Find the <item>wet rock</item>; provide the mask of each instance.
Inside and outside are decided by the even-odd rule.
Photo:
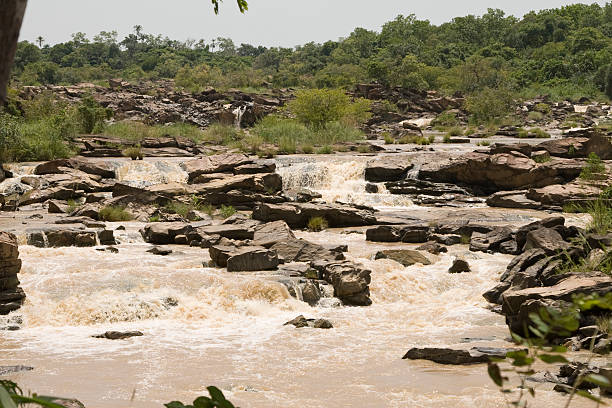
[[[302,299],[311,305],[315,305],[322,297],[321,291],[318,284],[312,280],[308,280],[302,288]]]
[[[332,324],[329,320],[323,319],[308,319],[301,315],[285,323],[284,325],[292,325],[297,328],[310,327],[323,329],[327,329],[334,328]]]
[[[301,239],[293,238],[277,242],[269,248],[274,251],[287,262],[308,262],[316,260],[344,260],[344,255],[340,252],[332,251],[320,245]]]
[[[395,261],[407,267],[416,264],[429,265],[433,264],[431,260],[421,252],[414,250],[384,250],[379,252],[375,255],[375,259],[390,259]]]
[[[439,243],[435,241],[430,241],[418,247],[417,248],[418,251],[426,251],[432,254],[437,255],[448,252],[448,249]]]
[[[485,234],[477,232],[475,232],[471,235],[470,244],[470,251],[480,251],[485,252],[489,251],[498,252],[502,252],[501,244],[513,240],[514,237],[512,229],[508,227],[498,227]],[[508,247],[504,247],[505,250]]]
[[[158,223],[152,223],[146,224],[144,228],[140,230],[140,232],[145,242],[153,244],[162,245],[173,244],[176,236],[186,234],[194,229],[193,225],[179,222],[160,222]]]
[[[145,251],[154,255],[158,255],[165,256],[169,255],[173,252],[171,249],[158,247],[159,246],[155,246],[152,248]]]
[[[43,230],[32,230],[28,231],[27,238],[27,244],[43,248],[46,247],[71,247],[69,246],[86,247],[95,246],[97,243],[97,235],[96,231],[91,231],[75,228],[60,229],[48,228]]]
[[[445,183],[436,183],[428,181],[415,179],[408,179],[395,182],[388,182],[385,185],[389,192],[393,194],[418,195],[424,195],[434,197],[457,195],[470,196],[471,192],[464,188],[459,187],[453,184]]]
[[[100,230],[97,232],[98,238],[100,245],[116,245],[117,243],[114,237],[114,232],[113,230],[109,230],[103,229],[105,230]]]
[[[511,287],[511,282],[501,282],[493,288],[484,293],[483,296],[488,302],[495,304],[501,305],[502,301],[501,297],[503,293]]]
[[[119,249],[115,247],[111,246],[107,246],[109,247],[100,248],[96,248],[96,250],[102,252],[119,253]]]
[[[234,174],[246,174],[269,173],[274,173],[276,170],[276,164],[274,160],[257,160],[254,162],[249,164],[245,164],[238,166],[233,169]]]
[[[436,242],[445,245],[450,246],[460,244],[462,241],[462,237],[461,235],[451,234],[430,234],[430,239],[432,239]]]
[[[292,228],[303,228],[307,226],[309,220],[314,217],[321,217],[326,219],[330,227],[346,227],[372,225],[376,223],[373,209],[360,208],[346,205],[336,204],[294,203],[278,204],[269,204],[263,203],[256,206],[253,212],[253,218],[262,221],[267,222],[283,220]]]
[[[460,258],[456,258],[451,266],[448,271],[448,273],[458,273],[471,272],[471,269],[468,262],[464,259]]]
[[[494,359],[504,359],[509,351],[515,351],[515,349],[492,348],[486,347],[474,347],[468,350],[460,350],[444,348],[411,348],[403,357],[403,359],[418,360],[429,360],[440,364],[455,365],[462,365],[486,363]]]
[[[143,336],[144,334],[139,331],[127,331],[123,332],[115,331],[108,331],[101,334],[91,336],[95,338],[100,338],[112,340],[120,340],[129,338],[134,337]]]
[[[429,240],[430,228],[429,226],[421,224],[415,225],[407,225],[403,226],[391,225],[383,225],[371,228],[366,231],[366,240],[374,242],[394,242],[417,243],[424,243]]]
[[[262,247],[252,246],[254,247],[242,247],[235,251],[229,254],[227,261],[227,268],[228,272],[256,271],[271,270],[277,269],[279,262],[278,256],[276,252]]]
[[[369,306],[372,302],[369,296],[370,295],[369,286],[371,279],[371,271],[364,269],[361,265],[348,261],[338,261],[334,262],[322,261],[311,262],[311,267],[316,270],[321,278],[332,285],[334,289],[334,296],[338,298],[346,305],[363,306]]]
[[[213,245],[209,247],[209,254],[213,263],[219,267],[227,267],[227,261],[229,258],[231,253],[235,251],[237,247],[225,245]]]
[[[378,185],[371,183],[366,183],[365,187],[365,191],[368,193],[377,193],[379,192],[379,188]]]
[[[552,156],[571,158],[581,157],[586,158],[591,153],[597,154],[601,159],[606,160],[612,159],[612,145],[609,138],[600,133],[593,132],[589,137],[572,137],[548,140],[539,144],[535,148],[538,150],[542,150],[546,151]]]
[[[395,159],[387,157],[380,158],[370,161],[366,164],[365,173],[365,181],[376,182],[397,181],[405,178],[407,173],[407,172],[414,166],[405,159]]]
[[[34,367],[28,366],[19,365],[16,365],[12,366],[0,366],[0,376],[5,376],[11,374],[13,374],[25,371],[30,371],[34,370]]]
[[[255,232],[254,228],[250,225],[246,224],[222,224],[220,225],[214,225],[199,227],[197,228],[197,232],[202,234],[211,236],[216,235],[229,239],[242,240],[253,240]]]

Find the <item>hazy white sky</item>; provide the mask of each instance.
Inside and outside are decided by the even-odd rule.
[[[91,37],[101,31],[118,31],[120,40],[136,25],[141,25],[146,33],[160,34],[179,40],[203,38],[208,41],[219,36],[232,38],[237,45],[244,42],[256,45],[293,47],[310,41],[321,42],[347,36],[356,27],[379,30],[382,24],[393,19],[399,14],[407,15],[414,14],[421,19],[428,19],[437,25],[454,17],[470,14],[482,15],[489,8],[501,8],[508,14],[520,16],[533,9],[545,9],[575,3],[579,1],[549,0],[528,1],[524,0],[463,0],[427,0],[423,1],[389,0],[249,0],[250,10],[244,15],[239,14],[235,0],[225,0],[219,16],[214,16],[210,0],[29,0],[20,38],[32,41],[40,35],[50,44],[69,40],[71,33],[82,31]],[[603,6],[606,1],[596,1]]]

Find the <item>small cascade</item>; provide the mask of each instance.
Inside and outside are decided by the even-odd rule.
[[[277,158],[277,172],[283,177],[283,190],[288,193],[305,190],[309,190],[321,194],[323,200],[330,203],[339,202],[380,207],[404,207],[411,206],[412,202],[404,196],[389,194],[383,184],[379,184],[379,193],[367,193],[366,188],[367,183],[364,177],[368,157],[353,157],[343,158],[334,157],[330,159],[292,158]]]
[[[248,108],[250,106],[246,105],[242,105],[244,106],[240,106],[233,110],[232,114],[233,113],[235,117],[234,123],[235,127],[240,128],[241,128],[242,117]]]
[[[412,180],[417,180],[419,175],[422,164],[418,163],[419,164],[414,165],[414,167],[407,172],[406,178]]]

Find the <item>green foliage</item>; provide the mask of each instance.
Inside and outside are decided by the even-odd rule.
[[[395,143],[395,139],[390,135],[392,134],[385,132],[387,133],[383,133],[384,140],[385,144],[393,144]]]
[[[460,124],[455,112],[446,111],[437,116],[431,123],[433,127],[439,130],[445,130],[446,128],[450,128],[459,126]]]
[[[466,99],[465,107],[471,115],[472,120],[476,123],[490,123],[496,120],[503,119],[511,113],[514,106],[514,101],[513,94],[507,89],[500,89],[486,88],[473,94]]]
[[[235,207],[231,206],[222,205],[219,210],[219,213],[223,219],[229,218],[230,217],[236,213]]]
[[[133,219],[133,215],[126,211],[125,207],[117,206],[107,206],[102,208],[99,212],[99,216],[100,220],[112,222],[123,221],[129,221]]]
[[[184,405],[183,403],[176,401],[171,402],[164,405],[167,408],[235,408],[233,404],[225,398],[222,392],[217,388],[212,386],[207,388],[210,397],[202,396],[195,399],[192,405]]]
[[[329,145],[324,145],[315,152],[318,154],[332,154],[333,152],[333,148]]]
[[[443,137],[443,143],[451,143],[451,135],[447,133]]]
[[[296,117],[298,121],[314,129],[319,129],[332,122],[337,122],[344,119],[352,123],[361,123],[367,120],[370,116],[369,111],[371,102],[364,99],[358,99],[352,102],[349,96],[342,89],[310,89],[296,92],[296,98],[289,103],[288,108]]]
[[[612,100],[612,63],[610,63],[607,68],[606,70],[605,79],[605,86],[604,90],[609,99]]]
[[[448,131],[448,135],[451,136],[459,136],[463,135],[463,131],[461,128],[457,127],[453,127]]]
[[[77,108],[80,120],[82,124],[83,131],[90,134],[95,132],[97,133],[101,132],[105,125],[104,120],[112,118],[112,110],[101,107],[91,96],[87,96],[83,98]]]
[[[586,166],[582,170],[580,174],[580,178],[586,180],[599,180],[607,178],[605,174],[606,170],[605,165],[601,159],[593,152],[589,154]]]
[[[307,226],[308,230],[315,232],[319,232],[324,230],[328,228],[328,223],[326,219],[322,217],[313,217],[309,219]]]
[[[25,396],[19,386],[15,383],[9,380],[0,380],[0,408],[15,408],[23,406],[29,407],[31,406],[35,406],[47,408],[64,408],[64,406],[52,401],[61,400],[61,398],[45,396],[41,396],[34,394],[31,396]]]
[[[533,159],[536,163],[540,163],[540,164],[549,162],[552,160],[550,155],[548,154],[544,154],[539,156],[533,157]]]
[[[168,125],[148,125],[141,122],[133,121],[119,121],[105,127],[103,131],[103,135],[113,136],[125,140],[129,140],[139,142],[146,138],[175,137],[183,137],[191,140],[195,142],[199,142],[205,139],[204,132],[194,125],[183,123],[175,123]]]
[[[236,143],[242,140],[245,136],[243,131],[234,126],[217,123],[213,124],[204,131],[203,138],[206,141],[213,144],[222,145],[231,145]]]

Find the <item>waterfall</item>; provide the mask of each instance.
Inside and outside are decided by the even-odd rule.
[[[249,106],[247,105],[243,105],[245,106],[240,106],[233,110],[232,113],[234,114],[235,118],[234,124],[236,128],[241,128],[241,124],[242,118]]]
[[[418,179],[418,178],[422,164],[419,163],[419,164],[414,165],[414,167],[408,171],[407,176],[406,174],[406,179],[414,180]]]

